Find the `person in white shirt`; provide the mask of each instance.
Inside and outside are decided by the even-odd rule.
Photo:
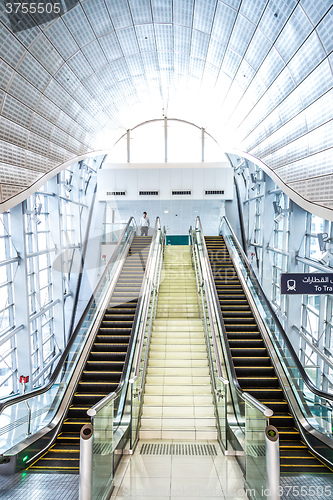
[[[141,236],[148,236],[148,231],[150,224],[149,218],[147,216],[147,212],[143,212],[143,215],[140,220],[141,234]]]

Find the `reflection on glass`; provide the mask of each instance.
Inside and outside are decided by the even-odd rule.
[[[74,342],[63,365],[57,380],[53,385],[46,393],[36,396],[30,395],[29,404],[31,411],[31,420],[29,420],[27,407],[25,402],[16,403],[5,408],[0,415],[0,453],[4,453],[26,438],[28,425],[32,434],[43,428],[51,422],[57,411],[71,379],[78,362],[86,341],[91,331],[100,308],[110,288],[110,283],[115,273],[123,251],[131,235],[136,229],[133,220],[122,238],[119,246],[117,250],[113,255],[112,261],[108,270],[102,280],[91,304],[84,320],[77,334]],[[10,423],[10,430],[8,427]]]
[[[267,331],[270,335],[282,365],[290,383],[294,394],[303,413],[312,427],[331,438],[333,437],[332,426],[333,419],[331,402],[314,395],[305,385],[298,369],[294,363],[292,355],[288,348],[276,323],[270,312],[253,275],[252,275],[245,259],[239,250],[234,237],[225,219],[223,219],[220,229],[228,247],[234,258],[237,265],[246,281],[249,290],[254,300],[259,313],[266,327]],[[316,326],[318,317],[313,313],[308,321],[312,322],[312,326]],[[316,373],[317,381],[319,375]],[[312,375],[314,378],[314,371]]]

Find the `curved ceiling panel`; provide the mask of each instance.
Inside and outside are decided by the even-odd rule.
[[[6,12],[5,2],[0,4],[0,160],[1,204],[11,198],[15,205],[15,196],[64,163],[92,151],[106,149],[127,129],[146,120],[167,116],[187,120],[207,129],[227,151],[233,148],[245,152],[262,161],[285,183],[307,200],[333,209],[333,108],[332,80],[333,13],[331,0],[88,0],[84,1],[64,0],[61,4],[61,12],[40,15]]]

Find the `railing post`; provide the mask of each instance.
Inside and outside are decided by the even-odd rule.
[[[270,425],[265,428],[266,457],[267,490],[268,496],[266,497],[270,500],[276,500],[280,499],[279,491],[280,483],[280,466],[279,443],[279,432],[274,426]]]
[[[79,473],[80,477],[79,482],[79,500],[92,500],[92,493],[93,471],[93,426],[90,424],[86,424],[81,428],[80,435],[80,456]]]

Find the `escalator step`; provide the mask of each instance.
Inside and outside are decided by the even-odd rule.
[[[129,301],[122,303],[119,304],[118,302],[114,301],[111,299],[109,303],[110,304],[114,303],[118,305],[113,306],[115,307],[111,306],[105,310],[107,311],[105,312],[113,311],[114,309],[115,308],[123,310],[128,308],[135,311],[136,306],[137,304],[137,300],[135,301]]]
[[[235,357],[237,357],[241,354],[243,357],[243,351],[248,353],[247,355],[252,357],[254,356],[261,355],[265,356],[267,355],[267,351],[266,347],[252,347],[248,346],[250,347],[231,347],[230,349],[233,354],[234,352]]]
[[[107,320],[103,319],[102,321],[100,330],[105,331],[105,329],[107,329],[111,328],[112,330],[115,328],[123,330],[124,328],[129,329],[131,329],[132,325],[132,321],[125,320],[121,321],[117,320]]]
[[[58,449],[56,450],[52,448],[50,451],[49,456],[50,454],[50,460],[63,459],[74,459],[78,460],[79,458],[80,450],[78,449],[74,450],[70,450],[66,449],[60,450]]]
[[[93,382],[97,384],[104,383],[114,383],[119,382],[121,375],[122,371],[102,371],[84,370],[81,379],[82,382]]]
[[[72,403],[75,405],[85,405],[83,406],[89,405],[89,408],[93,406],[102,399],[108,395],[108,393],[107,392],[103,393],[96,393],[96,390],[95,393],[76,393],[73,398]]]
[[[80,380],[79,383],[79,387],[80,391],[89,392],[96,392],[96,388],[101,389],[103,389],[103,393],[105,390],[107,393],[111,392],[116,389],[118,384],[107,381],[107,382],[102,381],[98,381],[98,383],[95,381],[84,381]]]
[[[276,387],[274,388],[243,388],[244,392],[247,392],[260,401],[262,400],[266,400],[270,399],[271,401],[278,400],[283,400],[284,398],[283,392],[281,388],[280,387]]]
[[[273,388],[278,388],[279,386],[279,381],[277,377],[266,377],[256,376],[252,377],[248,376],[249,377],[238,377],[238,382],[239,380],[240,385],[243,389],[248,388],[246,389],[253,388],[259,388],[263,389],[266,388],[266,390]]]
[[[240,339],[249,340],[253,339],[254,340],[262,340],[261,336],[259,332],[239,330],[240,331],[237,331],[227,332],[228,336],[228,338],[235,340]]]
[[[238,348],[244,349],[245,350],[248,348],[252,348],[259,349],[264,348],[265,350],[265,345],[262,339],[258,339],[256,338],[252,339],[244,338],[232,338],[232,333],[228,335],[228,341],[231,349]]]
[[[124,349],[126,349],[128,345],[128,342],[120,342],[122,343],[117,342],[110,344],[112,343],[104,343],[101,341],[102,342],[98,342],[94,343],[93,348],[94,352],[100,352],[109,351],[112,353],[119,353],[119,354],[124,352]]]
[[[283,400],[279,401],[269,401],[261,400],[261,404],[262,403],[266,406],[274,411],[274,415],[277,412],[287,412],[289,409],[287,401]]]
[[[282,459],[289,459],[293,457],[296,458],[314,458],[314,457],[308,450],[304,445],[304,448],[299,447],[289,448],[282,448],[281,451],[280,458]]]
[[[80,451],[80,447],[79,443],[75,443],[74,441],[67,445],[63,443],[57,443],[53,445],[50,449],[50,451],[55,452],[78,452]]]
[[[100,359],[92,359],[92,354],[90,354],[89,358],[86,365],[88,369],[97,370],[95,369],[99,368],[103,371],[105,371],[111,368],[116,371],[121,373],[124,363],[124,361],[117,361],[110,356],[110,359],[108,359],[108,354],[106,353],[100,353],[104,355],[104,357]]]
[[[110,333],[110,334],[115,333],[126,333],[126,332],[130,333],[131,329],[131,327],[124,327],[126,326],[120,327],[108,327],[110,326],[105,327],[101,326],[103,327],[100,327],[99,332],[101,332],[101,334],[105,334]],[[98,333],[97,337],[100,336],[100,333]]]
[[[290,441],[296,441],[300,440],[300,435],[299,431],[295,428],[293,427],[289,428],[285,427],[287,428],[281,428],[281,431],[280,429],[279,434],[280,442],[287,440]]]
[[[66,471],[70,470],[77,471],[79,470],[79,458],[71,458],[55,459],[51,457],[45,457],[39,459],[35,464],[31,466],[29,470],[51,470],[51,471],[55,470],[59,471],[61,470]]]
[[[294,425],[294,419],[292,415],[290,414],[284,414],[274,413],[274,415],[269,419],[270,424],[275,426],[279,431],[284,427],[290,427]]]
[[[97,346],[99,342],[100,343],[106,343],[109,345],[113,345],[113,343],[117,344],[122,343],[128,345],[129,339],[130,339],[130,335],[120,334],[116,334],[116,333],[113,335],[97,335],[96,339],[95,340],[94,349],[96,344]]]
[[[227,319],[225,322],[227,333],[231,333],[235,331],[235,332],[244,331],[250,332],[249,331],[253,332],[258,333],[258,327],[256,324],[236,323],[229,323]]]
[[[316,465],[304,465],[304,466],[296,464],[293,465],[281,464],[281,474],[284,475],[302,474],[306,474],[308,473],[317,475],[320,474],[330,474],[331,472],[329,468],[324,465],[318,460]]]
[[[259,364],[262,366],[271,366],[271,360],[269,356],[263,356],[257,357],[253,356],[249,357],[245,357],[241,356],[243,357],[233,357],[233,361],[235,368],[240,368],[244,366],[258,366]]]
[[[252,365],[254,366],[247,366],[235,367],[237,377],[248,376],[253,377],[257,375],[261,377],[264,376],[271,377],[275,375],[275,371],[273,366],[256,366]]]
[[[308,452],[306,445],[301,441],[298,442],[285,440],[284,441],[281,445],[280,443],[280,450],[282,450],[284,454],[286,451],[287,450],[295,450],[295,452],[298,450],[307,450]]]

